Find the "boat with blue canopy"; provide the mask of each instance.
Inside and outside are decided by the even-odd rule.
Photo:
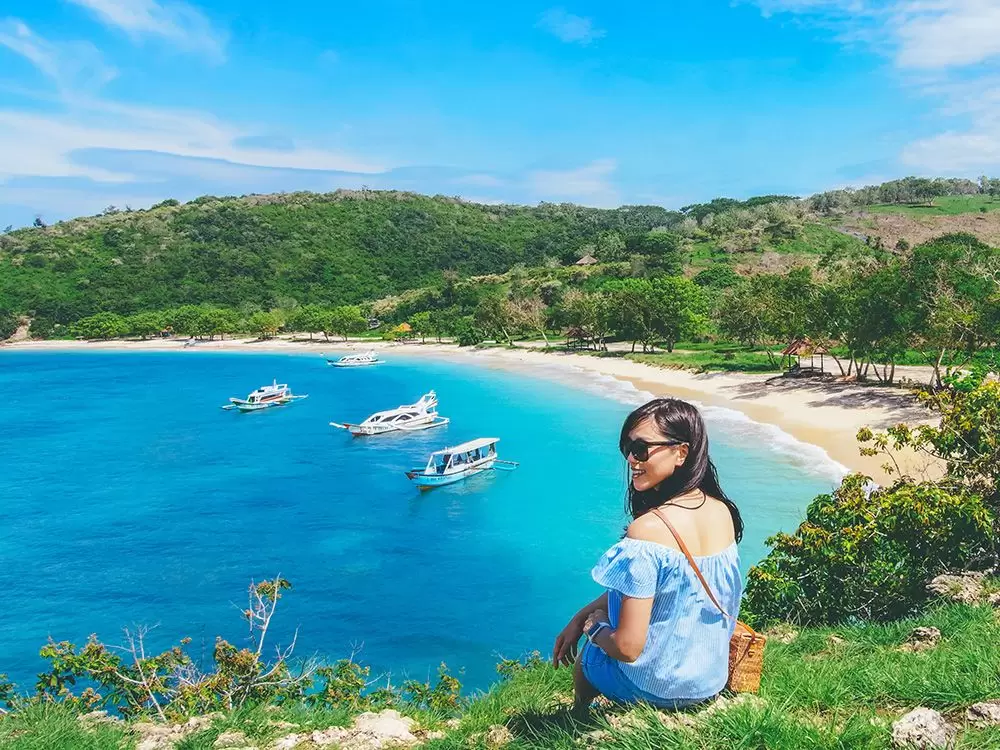
[[[496,470],[512,470],[518,467],[517,462],[498,460],[496,448],[499,438],[479,438],[456,446],[442,449],[431,454],[426,465],[422,468],[416,468],[406,472],[406,476],[421,490],[425,490],[458,482],[485,471]]]

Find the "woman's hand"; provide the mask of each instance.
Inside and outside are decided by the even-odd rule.
[[[578,642],[584,631],[583,623],[578,617],[574,617],[559,634],[555,641],[553,653],[553,667],[572,664],[576,656]]]
[[[585,632],[598,623],[602,622],[609,623],[610,621],[608,614],[604,609],[595,609],[588,615],[583,625],[581,632]]]

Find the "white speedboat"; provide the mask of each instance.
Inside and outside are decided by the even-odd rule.
[[[436,408],[438,403],[435,392],[431,391],[422,396],[416,403],[374,413],[359,424],[330,422],[331,426],[347,430],[355,436],[369,436],[398,431],[417,431],[448,424],[449,420],[437,414]]]
[[[373,349],[363,353],[346,355],[336,360],[328,358],[327,363],[332,366],[341,367],[355,367],[375,365],[383,363],[385,361],[380,359]]]
[[[287,384],[278,384],[275,380],[272,384],[263,386],[253,391],[245,399],[235,398],[229,398],[230,403],[221,408],[228,410],[237,410],[243,413],[262,410],[285,405],[294,401],[304,399],[308,395],[294,395]]]
[[[496,445],[498,438],[480,438],[432,453],[425,467],[410,470],[405,474],[421,491],[458,482],[485,471],[496,469],[513,470],[519,465],[515,462],[502,461],[497,458]]]

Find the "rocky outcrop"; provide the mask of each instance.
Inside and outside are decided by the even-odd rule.
[[[969,707],[966,713],[966,719],[969,724],[978,727],[987,727],[1000,725],[1000,700],[994,700],[990,701],[977,703]]]
[[[954,602],[972,605],[980,602],[983,598],[983,584],[986,573],[971,571],[954,574],[942,574],[932,579],[927,585],[927,591],[931,594]]]
[[[933,648],[941,641],[941,633],[939,629],[935,627],[916,627],[910,634],[906,642],[902,647],[902,650],[913,652],[918,652],[928,650]]]
[[[415,729],[413,719],[403,716],[394,710],[385,710],[378,713],[368,712],[358,715],[350,727],[337,727],[308,732],[288,734],[271,743],[270,750],[291,750],[301,744],[307,747],[335,747],[339,750],[380,750],[384,748],[413,746],[426,740],[441,737],[441,733],[425,732]]]

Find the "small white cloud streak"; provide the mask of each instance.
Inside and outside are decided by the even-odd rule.
[[[214,27],[207,17],[195,7],[183,2],[159,2],[155,0],[67,0],[94,13],[105,24],[118,29],[135,39],[150,36],[166,39],[179,48],[203,54],[215,62],[224,62],[227,35]]]
[[[21,20],[14,18],[0,19],[0,45],[27,59],[42,73],[49,78],[62,90],[87,90],[99,88],[117,76],[117,71],[105,63],[96,47],[88,42],[52,42],[37,35]]]
[[[587,45],[594,40],[605,36],[606,32],[602,29],[596,27],[591,19],[568,13],[564,8],[552,8],[543,13],[538,22],[538,27],[544,29],[564,42]]]
[[[582,167],[563,171],[555,170],[539,170],[530,173],[527,180],[527,186],[532,193],[551,199],[571,200],[597,206],[620,206],[620,196],[610,180],[617,167],[617,162],[613,159],[604,158],[596,160]]]

